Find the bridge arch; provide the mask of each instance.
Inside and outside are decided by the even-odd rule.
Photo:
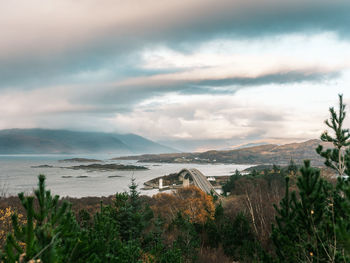
[[[185,169],[187,168],[183,169],[178,173],[180,181],[183,181],[183,186],[185,187],[190,185],[190,180],[192,179],[194,185],[198,187],[203,191],[209,194],[213,193],[215,195],[219,196],[219,195],[214,188],[211,183],[207,180],[206,176],[197,169],[195,168]]]

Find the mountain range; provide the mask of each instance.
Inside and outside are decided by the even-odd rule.
[[[140,136],[133,134],[104,133],[100,132],[86,132],[63,130],[35,129],[9,129],[7,130],[0,130],[0,154],[90,154],[101,153],[124,154],[159,153],[177,152],[177,150],[152,141]]]
[[[247,164],[270,164],[287,165],[292,158],[297,164],[301,164],[306,159],[311,160],[313,165],[322,166],[325,160],[317,154],[315,149],[321,144],[328,148],[328,145],[316,139],[298,143],[291,143],[282,145],[270,144],[261,145],[249,147],[240,148],[232,150],[217,151],[215,150],[197,153],[181,153],[159,154],[155,155],[149,154],[137,156],[121,157],[115,159],[134,159],[143,162],[155,162],[178,163],[224,163]]]

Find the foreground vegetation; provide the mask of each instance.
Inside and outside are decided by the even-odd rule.
[[[132,181],[128,193],[118,193],[112,198],[88,198],[64,200],[52,195],[45,187],[45,177],[40,174],[38,188],[32,197],[19,194],[18,198],[3,198],[0,202],[0,231],[1,261],[7,262],[186,262],[283,262],[350,262],[350,183],[347,179],[350,174],[350,130],[342,128],[345,117],[345,107],[340,96],[339,111],[330,108],[331,117],[326,123],[333,133],[324,132],[321,137],[322,141],[331,143],[332,147],[325,149],[320,145],[316,152],[325,159],[325,165],[335,171],[338,176],[335,181],[322,177],[319,169],[312,167],[310,161],[305,161],[303,166],[297,167],[292,160],[287,168],[283,169],[276,166],[259,172],[253,169],[249,175],[243,176],[236,172],[223,188],[225,197],[219,198],[206,194],[194,186],[180,189],[174,194],[161,193],[151,197],[140,196],[137,190],[137,185]]]

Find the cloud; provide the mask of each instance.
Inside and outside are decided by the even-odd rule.
[[[309,36],[295,35],[284,37],[278,40],[252,41],[226,41],[220,40],[203,43],[199,49],[190,53],[186,53],[162,47],[142,51],[137,76],[131,76],[118,81],[93,86],[85,89],[90,92],[85,96],[90,103],[98,102],[108,104],[118,103],[123,104],[124,109],[129,102],[131,108],[136,103],[148,98],[171,92],[178,92],[186,94],[218,94],[235,93],[239,89],[278,83],[281,87],[305,82],[314,83],[324,83],[342,78],[343,72],[349,68],[350,51],[350,44],[336,41],[333,34],[322,34]],[[84,94],[78,98],[85,98]],[[292,51],[289,46],[293,46]]]
[[[123,66],[131,65],[129,71],[120,73],[123,78],[118,81],[114,81],[112,68],[104,68],[94,71],[81,72],[64,84],[54,83],[35,88],[22,90],[8,89],[1,93],[3,111],[8,113],[9,109],[17,108],[17,114],[24,112],[30,119],[30,114],[46,114],[48,119],[50,114],[58,114],[66,112],[85,114],[97,113],[109,117],[117,112],[122,113],[128,113],[141,104],[154,98],[153,103],[158,105],[168,103],[158,99],[167,94],[184,94],[188,95],[205,94],[219,95],[224,94],[233,95],[243,88],[263,87],[272,85],[289,88],[295,84],[306,83],[324,84],[330,81],[337,81],[343,77],[343,72],[348,68],[349,46],[335,41],[328,35],[317,35],[306,38],[298,36],[283,38],[278,41],[267,41],[263,44],[265,53],[260,53],[256,42],[244,43],[237,41],[221,41],[204,44],[199,50],[191,53],[185,53],[167,49],[144,50],[133,62],[129,60]],[[292,43],[294,47],[293,51],[285,53],[288,47],[288,43]],[[327,56],[322,56],[325,50],[329,51]],[[321,43],[326,43],[323,48],[318,48]],[[138,63],[138,68],[131,67]],[[279,49],[274,47],[278,44]]]
[[[31,128],[35,127],[48,128],[66,128],[78,130],[103,131],[139,134],[158,141],[169,141],[171,145],[178,144],[178,148],[189,151],[196,149],[205,149],[198,146],[213,148],[223,148],[247,142],[269,142],[273,139],[278,142],[299,141],[318,137],[325,128],[323,122],[328,116],[328,106],[337,105],[337,93],[345,93],[345,88],[332,88],[327,85],[305,82],[301,84],[288,84],[284,89],[277,85],[267,85],[238,90],[235,94],[197,94],[165,93],[159,96],[148,97],[146,93],[142,99],[130,106],[130,102],[125,103],[126,110],[122,111],[117,99],[115,104],[91,103],[81,99],[81,103],[72,103],[72,97],[82,94],[74,89],[70,93],[64,88],[54,88],[50,90],[51,97],[47,95],[46,89],[33,90],[24,92],[20,91],[0,94],[0,128]],[[345,101],[349,102],[349,98],[345,95]],[[121,103],[124,98],[118,98]]]
[[[301,66],[291,63],[286,63],[282,66],[260,64],[260,68],[250,67],[245,67],[241,64],[231,67],[227,65],[215,67],[208,67],[191,69],[173,73],[157,74],[143,77],[129,78],[120,82],[113,83],[97,88],[93,86],[89,88],[85,88],[85,94],[81,94],[76,97],[76,101],[83,99],[90,103],[113,104],[119,104],[120,106],[133,108],[135,104],[139,103],[143,100],[169,93],[196,94],[234,94],[238,90],[243,88],[273,84],[287,85],[306,82],[317,83],[327,82],[328,80],[337,79],[341,74],[342,69],[338,67],[323,68],[318,66]]]
[[[172,139],[193,140],[209,140],[230,139],[234,137],[242,139],[270,136],[269,132],[275,135],[280,131],[284,124],[285,119],[284,114],[289,117],[289,114],[280,109],[274,108],[267,109],[264,105],[259,104],[255,105],[250,102],[248,106],[235,96],[221,96],[199,95],[189,97],[182,95],[164,96],[168,103],[155,105],[151,102],[135,107],[133,111],[129,113],[118,114],[109,121],[118,125],[119,129],[122,131],[132,130],[137,133],[141,133],[159,140],[168,138],[170,131]],[[162,100],[161,98],[156,101]]]
[[[282,1],[270,0],[221,0],[156,1],[152,0],[136,1],[108,0],[104,1],[90,0],[83,1],[61,0],[46,1],[0,0],[1,9],[0,22],[0,128],[24,127],[61,128],[133,132],[159,140],[214,142],[224,141],[232,143],[247,140],[265,140],[281,136],[300,139],[313,137],[318,134],[319,120],[323,121],[325,114],[320,117],[319,111],[329,107],[331,94],[345,91],[350,80],[350,44],[349,40],[350,2],[346,0],[293,0]]]
[[[162,1],[103,1],[89,0],[84,2],[67,0],[42,2],[37,0],[29,1],[18,0],[12,1],[1,0],[0,30],[3,36],[0,45],[0,87],[18,87],[29,86],[34,88],[48,83],[73,81],[83,72],[99,72],[101,68],[108,68],[111,72],[104,77],[119,78],[118,71],[126,72],[129,64],[125,67],[118,65],[133,61],[138,62],[134,55],[141,50],[163,44],[174,48],[191,52],[198,44],[218,37],[231,39],[254,38],[263,38],[276,35],[283,35],[293,32],[310,33],[330,31],[343,38],[349,35],[349,17],[350,2],[343,0],[330,1],[322,0],[298,1],[246,0],[233,1],[225,0],[218,2],[207,0],[176,1],[172,0]]]
[[[242,77],[221,79],[217,79],[207,80],[199,82],[200,85],[207,86],[221,87],[222,86],[232,86],[230,85],[238,86],[242,88],[242,86],[256,86],[274,83],[275,84],[284,84],[306,82],[310,81],[311,82],[318,82],[324,80],[335,78],[339,76],[339,72],[322,73],[317,71],[313,72],[307,71],[292,71],[290,72],[284,72],[268,74],[262,76],[254,77]]]

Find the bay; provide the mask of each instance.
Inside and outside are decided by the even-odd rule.
[[[139,189],[143,187],[143,183],[151,179],[168,174],[178,172],[185,168],[196,168],[202,172],[205,176],[220,176],[231,175],[236,169],[241,171],[253,165],[219,164],[192,164],[158,163],[138,163],[133,160],[121,160],[115,161],[110,159],[117,156],[103,155],[20,155],[0,155],[0,194],[15,195],[20,192],[30,194],[37,185],[37,177],[40,173],[46,175],[46,183],[48,188],[53,193],[62,196],[78,197],[95,196],[107,196],[120,192],[127,191],[131,181],[131,178],[135,178],[136,183],[139,185]],[[105,163],[128,164],[146,166],[150,170],[130,171],[97,171],[77,170],[67,169],[67,167],[89,163],[69,162],[61,163],[59,160],[71,158],[89,158],[102,160]],[[140,190],[142,194],[152,195],[158,192],[157,190]],[[34,168],[43,165],[53,166]]]

